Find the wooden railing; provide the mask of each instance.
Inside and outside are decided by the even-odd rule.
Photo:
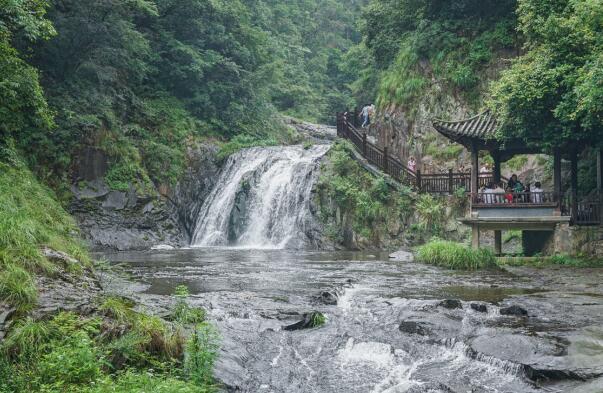
[[[354,112],[337,113],[337,132],[338,136],[349,140],[354,144],[365,159],[371,164],[377,167],[385,173],[389,175],[399,182],[406,185],[413,186],[417,186],[417,174],[400,162],[397,158],[390,156],[387,147],[382,149],[367,140],[367,134],[358,130],[354,124],[357,117]]]
[[[470,194],[471,205],[475,207],[550,207],[559,208],[562,200],[555,192],[539,192],[535,193],[531,192],[513,193],[492,193],[481,192],[476,194]]]
[[[451,170],[445,173],[429,174],[423,174],[420,170],[414,171],[410,169],[399,160],[389,154],[387,147],[382,149],[367,140],[367,134],[358,129],[358,117],[356,112],[343,112],[337,114],[337,135],[352,142],[367,161],[392,177],[400,183],[413,187],[420,191],[435,194],[452,194],[462,189],[468,191],[471,187],[471,172],[461,173],[455,173]],[[481,173],[479,179],[479,187],[482,187],[495,179],[492,173]]]

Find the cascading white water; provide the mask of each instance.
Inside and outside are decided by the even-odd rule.
[[[318,175],[318,161],[329,149],[330,145],[317,145],[308,149],[298,146],[258,148],[245,149],[231,156],[225,166],[216,185],[202,206],[192,240],[192,247],[230,246],[253,248],[294,248],[303,246],[305,236],[304,231],[311,221],[309,208],[312,187]]]

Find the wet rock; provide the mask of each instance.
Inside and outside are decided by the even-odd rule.
[[[115,191],[111,191],[107,196],[105,200],[102,204],[103,209],[116,210],[123,210],[126,206],[128,202],[127,194],[125,192]]]
[[[2,341],[11,324],[11,318],[16,311],[16,309],[0,302],[0,342]]]
[[[412,321],[404,321],[400,323],[399,328],[400,331],[406,333],[411,334],[415,334],[423,336],[425,336],[429,333],[429,329],[428,329],[422,324],[418,322]]]
[[[584,353],[576,357],[568,356],[566,345],[561,341],[553,337],[539,336],[526,336],[518,334],[501,333],[476,337],[470,343],[470,349],[469,353],[472,357],[485,362],[491,362],[491,358],[509,362],[509,367],[515,366],[528,378],[535,381],[546,380],[584,380],[603,375],[603,365],[592,361],[594,359],[587,359],[588,364],[582,364],[584,360]]]
[[[400,250],[389,255],[390,260],[397,262],[412,262],[414,259],[414,255],[411,253],[406,251]]]
[[[471,303],[470,306],[472,310],[483,313],[487,313],[487,307],[485,304],[475,303]]]
[[[74,258],[62,252],[56,251],[46,247],[42,249],[42,253],[46,258],[55,263],[60,263],[64,267],[75,264],[79,264],[80,262]]]
[[[411,387],[406,393],[456,393],[452,389],[445,385],[440,383],[434,383],[428,382],[428,383],[415,386]]]
[[[514,316],[527,316],[528,314],[527,310],[517,305],[510,305],[512,306],[502,308],[500,309],[500,313],[501,315]]]
[[[328,305],[337,305],[339,296],[337,292],[333,291],[323,291],[320,295],[320,300],[323,304]]]
[[[307,329],[318,327],[324,324],[324,318],[325,318],[323,314],[319,312],[308,313],[303,315],[303,319],[296,323],[283,327],[283,330],[288,331]]]
[[[456,299],[446,299],[439,303],[438,306],[443,307],[449,309],[462,309],[462,304],[460,300]]]
[[[76,184],[72,185],[72,190],[74,197],[80,200],[101,198],[107,195],[110,191],[108,187],[102,179],[98,179],[86,182],[81,184],[81,187]]]

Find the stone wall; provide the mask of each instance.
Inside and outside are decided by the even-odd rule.
[[[567,254],[573,256],[585,256],[590,257],[603,258],[603,228],[598,226],[588,227],[571,226],[565,224],[557,226],[553,236],[544,248],[547,255],[560,254]]]

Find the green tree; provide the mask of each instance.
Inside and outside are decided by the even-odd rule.
[[[36,69],[27,64],[22,55],[14,47],[14,42],[20,42],[23,47],[28,47],[38,40],[50,38],[55,32],[51,24],[45,17],[48,4],[45,0],[19,1],[0,0],[0,142],[5,142],[9,137],[18,139],[21,135],[34,129],[38,132],[47,132],[53,125],[52,114],[48,107],[42,90],[39,83],[39,75]]]
[[[520,0],[518,8],[519,30],[525,38],[525,54],[516,59],[513,64],[493,86],[491,103],[501,124],[501,138],[520,138],[528,142],[551,147],[572,144],[580,142],[590,145],[600,145],[603,135],[602,119],[603,113],[603,0]]]

